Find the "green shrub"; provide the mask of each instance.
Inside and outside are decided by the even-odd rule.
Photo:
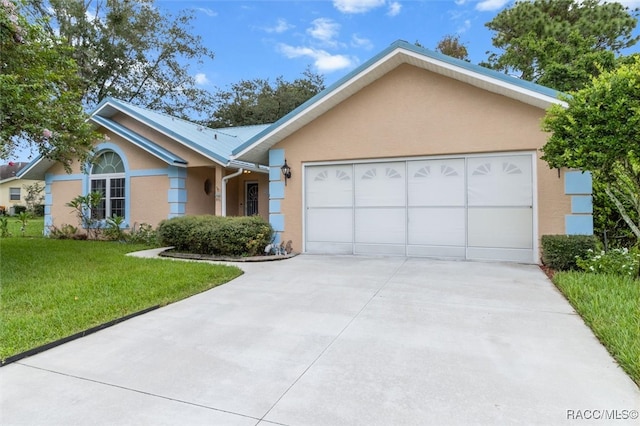
[[[40,217],[44,216],[45,212],[45,206],[42,204],[38,204],[34,206],[34,210],[33,212],[34,216],[39,217]]]
[[[542,261],[544,265],[559,271],[573,270],[578,269],[576,261],[578,257],[583,258],[588,255],[588,250],[595,250],[599,241],[595,236],[577,235],[545,235],[541,237],[542,253]]]
[[[272,241],[273,231],[272,226],[259,216],[243,217],[195,216],[185,216],[174,218],[161,222],[157,230],[159,240],[161,245],[174,246],[177,251],[210,255],[231,256],[254,256],[262,254],[265,247]]]
[[[136,244],[144,244],[150,246],[158,246],[158,238],[157,231],[153,229],[153,226],[147,223],[141,223],[140,225],[134,224],[133,228],[130,231],[127,238],[128,242]]]
[[[23,213],[27,211],[27,207],[25,206],[19,205],[15,205],[14,208],[14,214],[16,215],[20,215],[20,213]]]
[[[640,262],[640,252],[638,248],[633,248],[630,250],[626,248],[620,249],[611,249],[608,251],[601,251],[597,253],[589,249],[585,257],[579,258],[576,261],[577,265],[582,269],[587,272],[602,274],[625,275],[631,277],[638,277],[638,270]]]

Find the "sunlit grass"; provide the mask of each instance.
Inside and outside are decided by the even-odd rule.
[[[165,305],[222,284],[240,275],[241,271],[234,267],[202,263],[183,262],[158,259],[141,259],[124,255],[128,252],[145,249],[149,247],[109,242],[61,240],[42,238],[14,238],[0,238],[0,360],[8,357],[104,323],[156,305]]]
[[[608,275],[573,272],[560,272],[554,275],[553,281],[564,294],[589,327],[617,361],[636,383],[640,386],[640,280],[618,275]]]

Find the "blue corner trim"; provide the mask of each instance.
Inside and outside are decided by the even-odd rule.
[[[578,195],[576,194],[587,195],[592,194],[592,176],[590,172],[573,171],[569,171],[565,173],[565,194],[570,195]]]
[[[281,201],[279,200],[270,200],[269,203],[269,213],[280,213],[281,211]]]
[[[592,215],[565,215],[565,231],[567,235],[593,235],[593,219]]]
[[[576,214],[593,214],[593,209],[592,196],[577,196],[573,195],[575,196],[571,196],[571,213]]]
[[[181,203],[170,203],[170,215],[177,216],[181,216],[185,214],[185,204]]]
[[[285,186],[283,181],[271,181],[273,182],[269,182],[269,194],[270,200],[277,199],[284,199],[284,192]]]
[[[184,189],[170,189],[168,195],[168,202],[171,203],[186,203],[187,201],[187,191]]]
[[[275,167],[270,167],[269,172],[269,180],[272,181],[277,181],[281,180],[281,170],[280,166],[273,166]]]
[[[285,230],[284,218],[284,214],[270,214],[269,217],[269,221],[275,232],[281,232]]]
[[[284,165],[285,159],[285,153],[284,149],[272,149],[270,150],[269,151],[269,166],[272,167],[280,167]]]

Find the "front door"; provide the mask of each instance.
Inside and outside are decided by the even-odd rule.
[[[258,206],[258,182],[246,182],[245,191],[245,215],[248,216],[259,215]]]

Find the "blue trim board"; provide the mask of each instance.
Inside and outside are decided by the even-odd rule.
[[[592,196],[579,196],[573,195],[575,196],[571,196],[571,213],[576,214],[593,214],[593,209]]]
[[[170,189],[168,192],[168,202],[171,203],[181,203],[183,204],[187,202],[187,193],[186,189]]]
[[[272,167],[280,167],[284,165],[285,159],[285,153],[284,149],[270,149],[269,152],[269,166]]]
[[[284,194],[285,186],[283,181],[272,181],[270,182],[269,183],[269,196],[271,200],[276,199],[284,199]]]
[[[284,214],[270,214],[269,217],[269,222],[272,226],[275,232],[281,232],[285,230]]]
[[[280,213],[281,211],[281,201],[279,200],[269,200],[269,213]]]
[[[183,203],[170,203],[170,212],[171,217],[184,215],[186,210],[185,208],[185,204]]]
[[[168,167],[168,176],[171,178],[185,178],[187,177],[187,173],[186,169],[173,166]]]
[[[565,215],[565,231],[567,235],[593,235],[593,219],[592,215]]]
[[[277,181],[281,180],[281,170],[280,166],[274,166],[269,168],[269,180],[272,181]]]
[[[592,176],[590,172],[574,171],[569,171],[565,173],[565,194],[570,195],[576,195],[580,194],[587,195],[592,194]]]

